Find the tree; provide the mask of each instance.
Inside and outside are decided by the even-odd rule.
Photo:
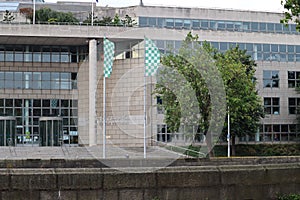
[[[255,69],[256,65],[249,55],[246,54],[246,50],[241,50],[237,47],[232,47],[224,53],[217,53],[215,57],[216,59],[216,64],[221,72],[226,89],[226,94],[227,104],[229,109],[230,119],[230,132],[232,144],[232,155],[235,155],[235,137],[243,137],[247,135],[252,135],[257,132],[258,127],[260,118],[264,116],[264,114],[261,99],[257,93],[256,88]],[[226,124],[223,131],[223,135],[227,135],[227,128],[228,124],[226,119]]]
[[[123,25],[126,26],[131,27],[137,24],[135,20],[130,17],[129,15],[125,15],[125,18],[121,20]]]
[[[25,16],[26,20],[27,23],[27,20],[31,20],[29,21],[32,22],[33,16],[33,9],[31,8],[20,8],[20,13]]]
[[[206,141],[208,149],[208,153],[213,157],[212,150],[213,144],[217,142],[219,136],[218,133],[221,133],[225,116],[226,108],[225,96],[226,96],[221,76],[218,71],[214,66],[214,62],[207,45],[201,47],[198,43],[198,36],[193,36],[190,32],[184,41],[182,46],[177,54],[168,54],[162,58],[162,64],[167,67],[160,68],[158,72],[157,83],[155,90],[156,95],[162,99],[162,105],[165,111],[165,121],[172,132],[180,132],[194,140],[198,133],[203,133],[206,137]]]
[[[300,31],[300,22],[299,18],[300,10],[300,1],[298,0],[281,0],[281,4],[283,5],[285,10],[287,10],[284,13],[284,18],[279,21],[287,25],[290,21],[296,23],[296,27],[297,31]]]
[[[79,22],[79,20],[75,18],[71,12],[66,13],[64,12],[59,12],[51,10],[50,8],[45,7],[36,11],[36,21],[41,22]]]
[[[250,135],[256,133],[260,118],[264,116],[260,97],[258,95],[255,87],[256,83],[254,76],[256,66],[253,60],[243,51],[236,47],[230,49],[224,53],[219,52],[206,43],[201,46],[197,43],[198,37],[189,33],[177,55],[171,54],[167,55],[162,58],[162,64],[168,68],[164,67],[158,71],[157,84],[154,92],[162,99],[162,105],[165,110],[165,121],[173,133],[179,131],[182,125],[190,127],[184,134],[191,135],[191,131],[196,125],[198,133],[203,133],[206,137],[208,150],[212,156],[211,148],[214,143],[219,132],[226,134],[227,124],[224,125],[226,114],[226,108],[228,105],[231,118],[231,135],[233,146],[236,136]],[[196,103],[192,98],[191,92],[196,95]],[[183,76],[186,83],[180,82]],[[172,89],[172,83],[176,84]],[[195,113],[198,107],[198,113]],[[167,80],[162,81],[163,78]],[[177,74],[173,71],[176,70]]]
[[[6,22],[12,22],[15,18],[10,11],[6,10],[4,16],[3,21]]]
[[[113,21],[112,20],[113,25],[120,26],[118,25],[122,25],[122,22],[118,14],[115,14]]]
[[[86,24],[91,24],[92,20],[92,14],[91,11],[88,15],[88,17],[82,22]],[[97,23],[97,16],[94,15],[93,18],[93,23]]]

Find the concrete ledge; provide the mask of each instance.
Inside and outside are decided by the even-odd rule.
[[[104,159],[106,160],[91,158],[93,159],[80,158],[82,159],[58,159],[8,159],[0,159],[0,168],[105,168],[112,167],[117,168],[124,167],[161,167],[192,166],[222,166],[245,165],[261,165],[291,163],[300,163],[300,156],[292,156],[290,157],[252,157],[230,158],[188,158],[180,158],[176,160],[172,159],[158,159],[160,158],[155,159],[151,158],[145,159],[134,159],[132,158],[128,159],[124,158],[118,159]]]

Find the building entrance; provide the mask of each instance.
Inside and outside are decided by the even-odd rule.
[[[63,142],[63,137],[62,118],[58,117],[41,117],[39,120],[39,126],[40,142],[40,146],[61,146]]]
[[[11,116],[0,116],[0,146],[15,146],[15,139],[16,141],[15,134],[16,129],[15,126],[16,122],[16,118]]]

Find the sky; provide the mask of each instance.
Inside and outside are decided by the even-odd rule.
[[[268,11],[283,12],[283,6],[281,6],[281,0],[143,0],[144,5],[161,6],[173,6],[188,7],[217,8],[236,9],[249,10],[264,11]],[[121,7],[128,6],[138,5],[140,2],[140,0],[98,0],[97,6]],[[83,1],[87,2],[93,0],[59,0],[62,1]],[[57,0],[44,0],[47,2],[54,2]]]

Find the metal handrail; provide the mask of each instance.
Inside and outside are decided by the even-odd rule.
[[[171,148],[171,151],[177,152],[174,150],[173,149],[173,148],[180,149],[184,151],[185,152],[192,152],[199,155],[197,156],[200,157],[206,157],[206,154],[201,152],[200,152],[190,149],[178,146],[173,145],[168,143],[159,141],[152,139],[154,142],[165,145],[166,146]],[[190,156],[187,154],[184,155],[189,158]]]

